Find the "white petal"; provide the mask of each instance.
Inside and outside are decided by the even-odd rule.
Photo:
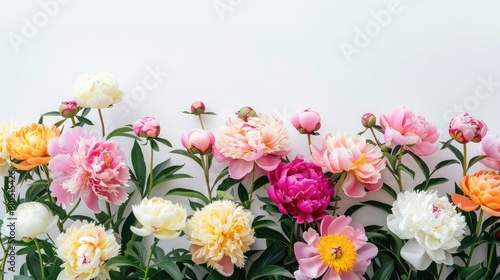
[[[424,270],[431,264],[432,260],[426,253],[424,248],[419,245],[417,241],[413,240],[409,240],[403,247],[401,251],[401,255],[405,260],[411,264],[418,270]]]

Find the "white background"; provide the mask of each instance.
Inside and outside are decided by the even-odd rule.
[[[289,123],[290,112],[311,108],[322,115],[321,136],[313,138],[314,144],[320,145],[322,137],[328,133],[345,133],[353,135],[361,130],[360,116],[369,111],[377,115],[391,112],[396,106],[405,105],[437,126],[442,134],[440,140],[448,140],[447,125],[454,115],[467,111],[488,124],[490,134],[500,133],[497,121],[500,90],[500,4],[496,1],[416,1],[402,0],[366,1],[254,1],[232,0],[184,1],[2,1],[0,5],[0,90],[2,106],[0,121],[14,120],[19,126],[37,121],[41,113],[56,110],[61,101],[72,100],[72,84],[78,75],[89,72],[110,72],[116,77],[126,98],[113,109],[104,110],[106,125],[111,129],[130,123],[145,115],[156,116],[162,127],[162,137],[169,139],[176,148],[181,148],[180,138],[183,133],[199,126],[197,118],[180,113],[196,100],[204,100],[208,111],[216,112],[217,116],[205,116],[206,127],[216,134],[226,119],[243,106],[250,106],[258,111],[276,115],[286,123],[292,142],[292,154],[307,154],[306,137],[298,134]],[[199,178],[172,184],[205,191],[200,170],[188,162],[184,171]],[[187,160],[169,153],[167,149],[157,156],[158,161],[171,157],[179,165]],[[448,177],[453,180],[461,178],[459,165],[448,169]],[[450,155],[441,152],[428,160],[433,161]],[[480,149],[478,145],[470,145],[472,155]],[[374,194],[372,198],[384,200],[385,194]],[[439,190],[452,189],[453,181]],[[97,124],[97,114],[90,114],[90,118]],[[167,186],[156,194],[165,193]]]

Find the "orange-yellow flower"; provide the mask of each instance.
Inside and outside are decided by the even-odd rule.
[[[45,126],[47,125],[33,123],[33,124],[25,126],[13,132],[6,140],[6,148],[7,152],[11,158],[21,161],[20,163],[10,162],[14,167],[20,170],[29,170],[39,165],[46,164],[51,160],[47,150],[48,142],[52,139],[59,136],[60,132],[58,128],[54,126]]]
[[[465,196],[454,193],[452,195],[453,203],[462,210],[467,212],[475,210],[480,206],[484,212],[492,216],[500,217],[500,176],[497,172],[484,170],[481,170],[469,176],[465,176],[461,181],[460,186]]]

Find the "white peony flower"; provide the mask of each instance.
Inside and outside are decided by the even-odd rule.
[[[73,95],[78,105],[84,108],[93,108],[97,109],[109,107],[118,102],[123,98],[123,93],[119,89],[117,80],[109,73],[102,72],[100,73],[93,73],[80,75],[75,81],[73,87]]]
[[[8,121],[9,122],[4,122],[0,123],[0,176],[7,176],[8,174],[8,170],[10,166],[10,162],[9,155],[7,152],[6,145],[6,139],[10,134],[16,130],[17,130],[17,126],[12,122]]]
[[[457,212],[455,206],[445,197],[438,197],[436,191],[422,192],[406,192],[398,194],[397,200],[393,203],[392,214],[387,217],[387,225],[390,230],[402,239],[408,239],[408,241],[403,247],[401,251],[401,256],[418,270],[425,270],[433,261],[438,264],[443,263],[447,265],[453,265],[453,259],[451,253],[454,253],[462,240],[466,225],[464,216]]]
[[[19,205],[15,211],[10,215],[6,216],[2,225],[1,232],[4,236],[14,237],[15,240],[19,241],[24,240],[28,242],[43,233],[48,233],[57,222],[57,217],[52,215],[49,209],[43,204],[36,202],[26,202]],[[15,234],[11,234],[11,231],[15,231]]]

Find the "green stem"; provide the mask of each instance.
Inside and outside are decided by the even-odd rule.
[[[251,186],[249,194],[249,198],[250,204],[249,202],[248,208],[250,208],[250,206],[252,199],[254,188],[255,171],[256,169],[256,163],[254,163],[251,173]]]
[[[496,245],[495,244],[491,244],[489,253],[488,258],[487,266],[486,271],[484,278],[485,279],[487,279],[487,277],[490,271],[491,261],[492,263],[493,254],[496,249]]]
[[[343,172],[342,172],[341,176],[337,185],[337,189],[336,196],[340,196],[341,191],[343,183],[347,175],[347,172],[345,171]],[[333,217],[334,215],[335,217],[338,206],[338,204],[339,200],[336,200],[335,203],[333,213]]]
[[[152,256],[154,251],[154,249],[159,241],[159,239],[155,238],[154,237],[154,241],[152,245],[151,246],[150,251],[146,265],[144,279],[147,280],[148,273]]]
[[[45,268],[43,264],[43,260],[41,250],[40,245],[37,239],[33,239],[33,240],[37,248],[39,259],[40,267],[42,276],[42,280],[46,279],[45,278]]]
[[[371,127],[369,128],[373,136],[373,137],[375,140],[379,148],[381,148],[382,145],[380,141],[379,143],[378,137],[377,139],[374,129]]]
[[[209,203],[213,202],[212,201],[212,190],[209,183],[209,175],[208,156],[206,155],[200,155],[201,162],[204,175],[205,182],[208,194]]]
[[[407,275],[407,279],[411,279],[411,276],[410,278],[412,271],[413,266],[412,268],[411,265]]]
[[[205,130],[201,115],[202,114],[198,114],[198,116],[202,129]]]
[[[398,185],[400,192],[402,192],[404,191],[403,188],[402,178],[401,169],[397,168],[396,172],[397,172],[398,181],[397,179]],[[397,166],[399,166],[402,162],[403,151],[403,147],[400,147],[399,155],[398,158],[398,162]]]
[[[63,225],[71,215],[76,209],[79,205],[81,201],[81,199],[79,199],[75,205],[70,211],[67,215],[62,221],[61,219],[61,225]]]
[[[49,197],[54,204],[56,204],[56,198],[51,195],[50,187],[51,183],[50,173],[48,168],[47,164],[43,164],[42,166],[41,164],[42,169],[44,172],[47,178],[47,193]],[[57,226],[60,232],[62,232],[63,231],[63,227],[61,222],[58,218],[57,225]]]
[[[439,270],[437,279],[438,279],[442,278],[440,277],[442,273],[444,266],[443,262],[442,264],[441,262],[440,269]]]
[[[108,202],[106,202],[106,207],[107,213],[111,220],[111,225],[113,228],[115,224],[114,223],[114,219],[113,219],[111,210],[110,203]]]
[[[153,167],[154,161],[153,163],[154,150],[152,145],[151,144],[150,151],[150,167],[149,180],[149,184],[148,189],[146,194],[146,198],[149,198],[149,196],[152,190],[153,186]]]
[[[99,108],[98,110],[100,122],[101,124],[102,133],[102,137],[105,137],[106,133],[105,135],[105,131],[104,122],[101,109]]]
[[[311,139],[311,134],[307,134],[308,146],[310,155],[312,155],[311,144],[312,144]]]
[[[462,163],[463,171],[463,176],[465,177],[467,173],[467,150],[465,142],[463,145],[463,165]]]
[[[76,127],[76,122],[74,117],[71,117],[72,125],[72,127]]]
[[[8,252],[9,252],[11,245],[7,245],[7,247],[8,248],[4,249],[4,255],[2,259],[2,261],[0,265],[0,271],[5,271],[5,266]],[[0,280],[3,280],[4,278],[4,274],[0,274]],[[2,245],[3,247],[3,242]]]
[[[290,238],[289,236],[290,241],[288,253],[288,255],[291,255],[292,254],[293,246],[293,236],[296,229],[296,223],[294,222],[292,222],[292,228],[290,232]]]
[[[475,233],[474,234],[474,239],[476,243],[480,232],[480,230],[482,225],[483,215],[483,211],[481,208]],[[468,255],[469,257],[466,264],[467,268],[469,266],[471,259],[472,261],[472,256],[474,252],[476,245],[473,245],[471,248],[470,252]]]

